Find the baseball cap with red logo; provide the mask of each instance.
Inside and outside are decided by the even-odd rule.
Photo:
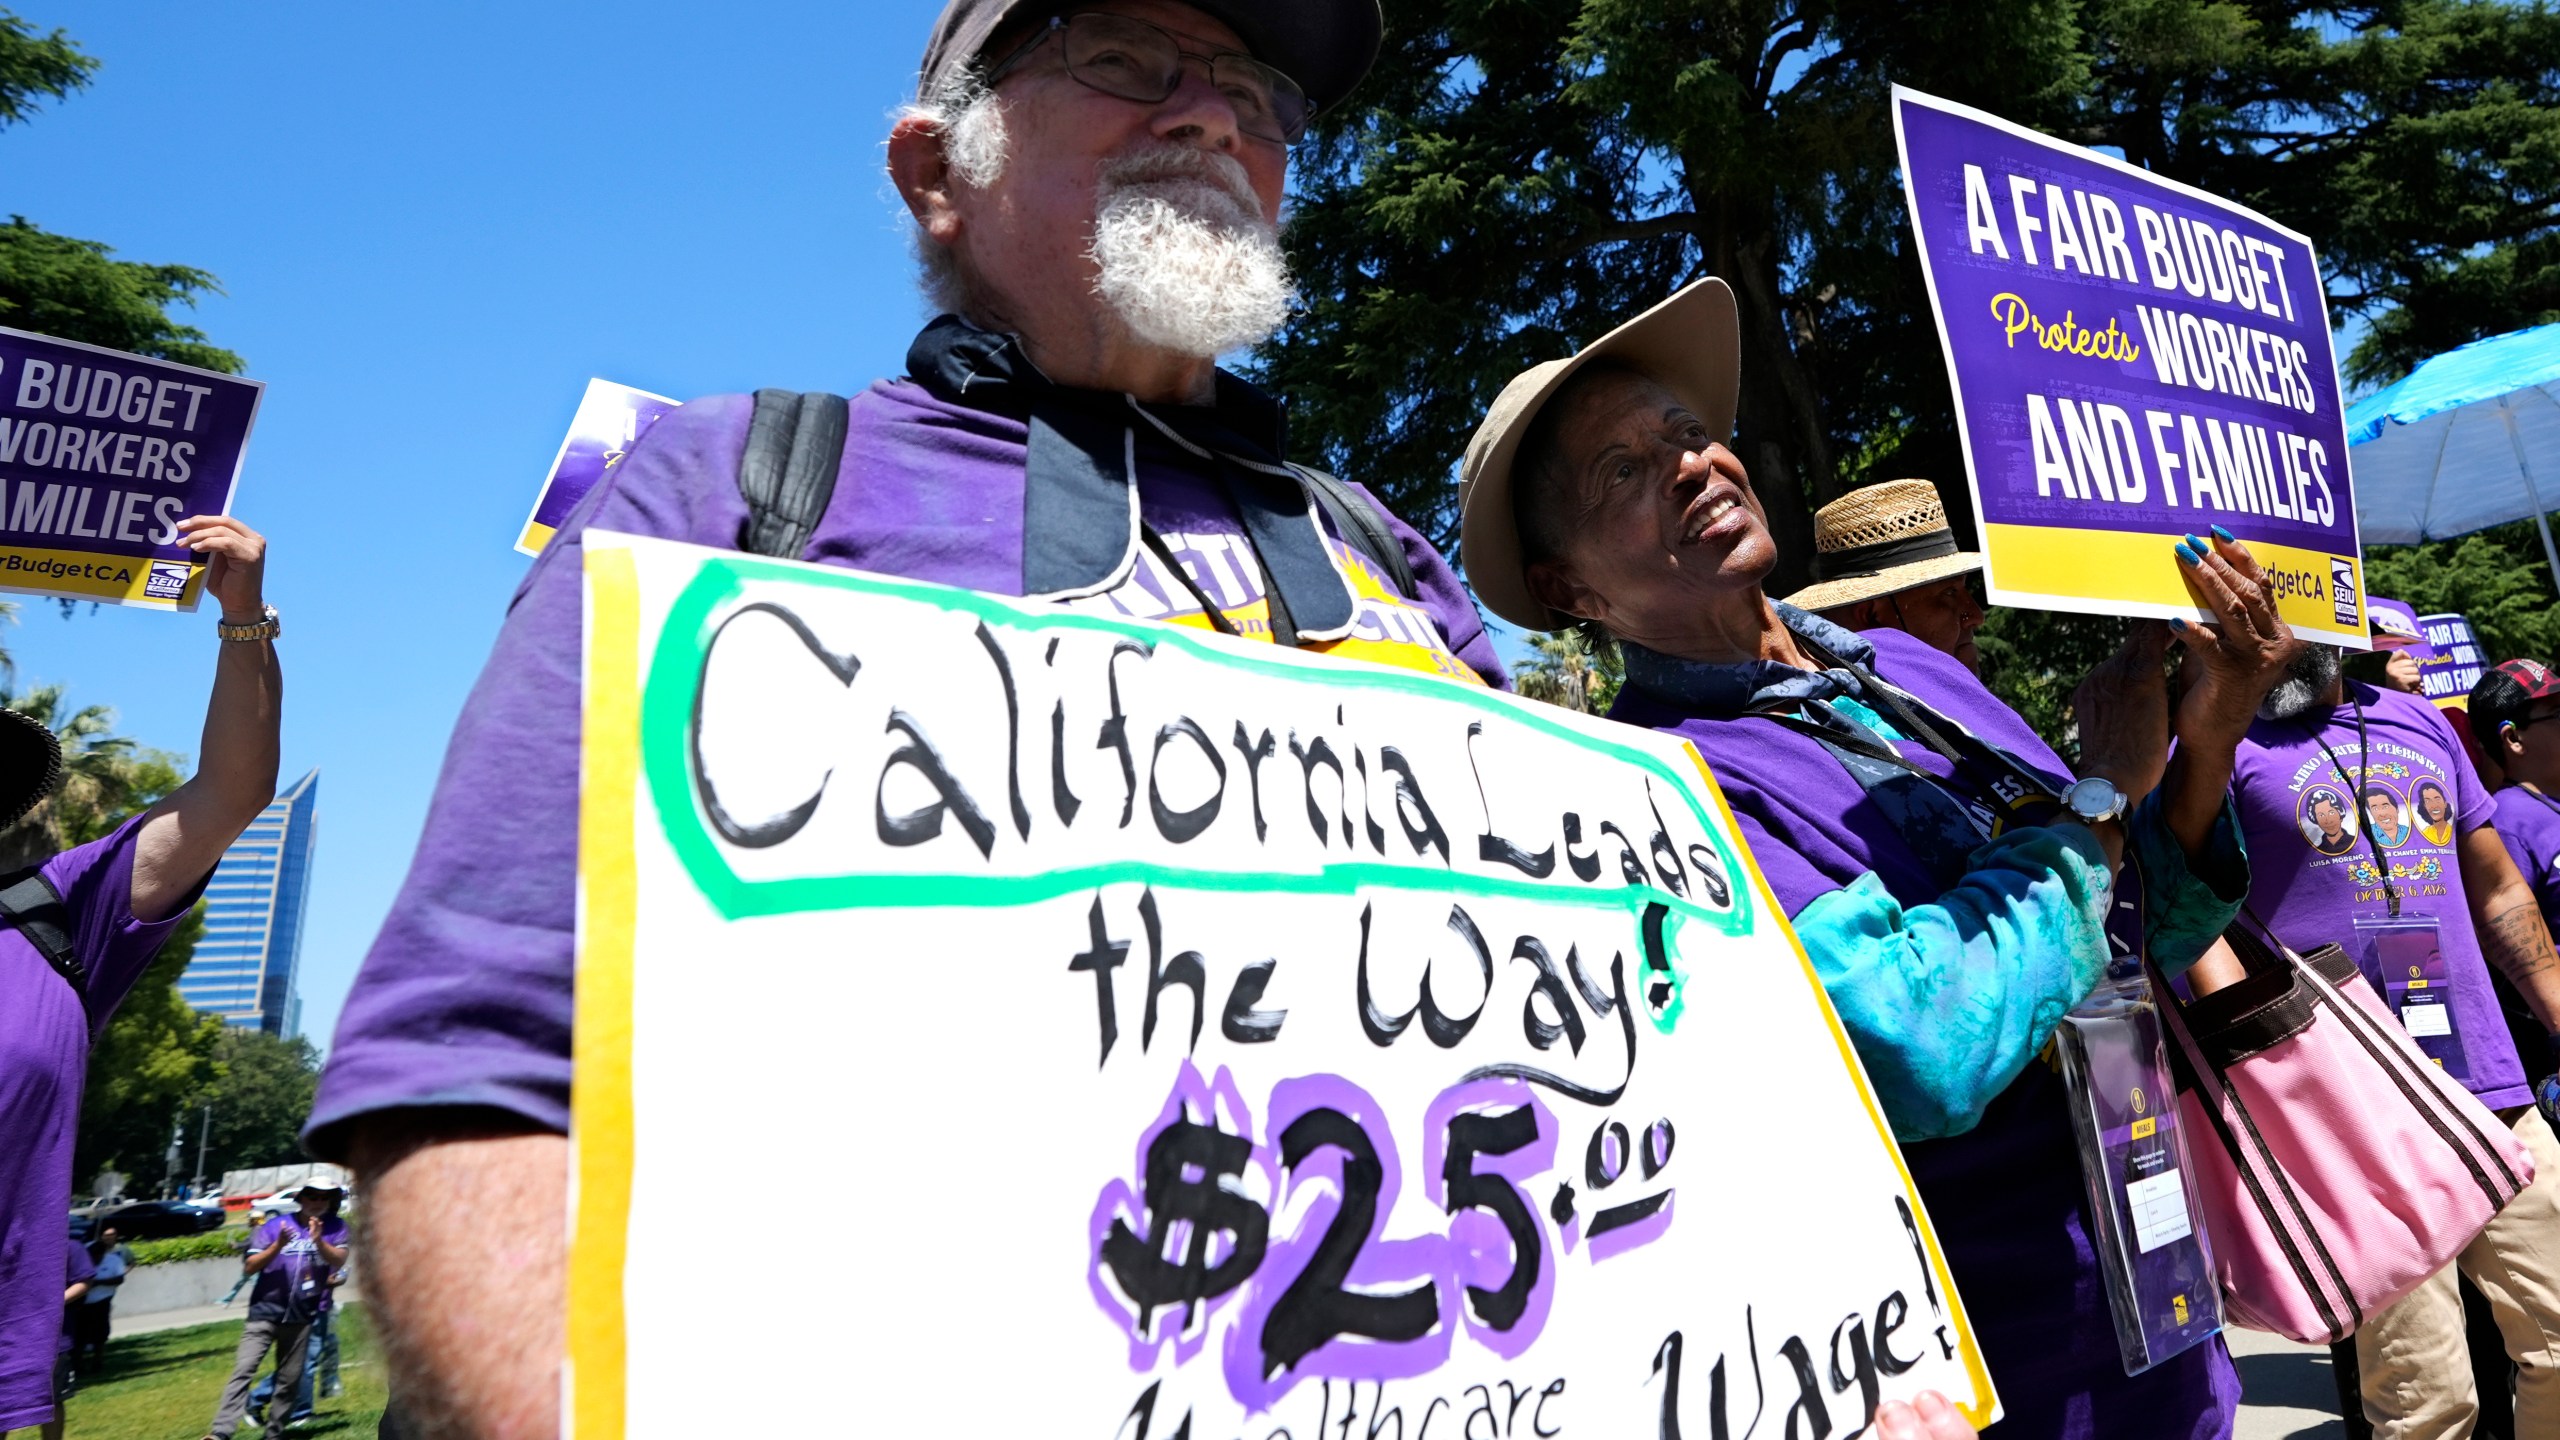
[[[2494,672],[2507,676],[2523,690],[2525,699],[2536,700],[2560,696],[2560,675],[2538,661],[2527,659],[2512,659],[2493,666]]]

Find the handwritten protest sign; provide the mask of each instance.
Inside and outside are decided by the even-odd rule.
[[[2418,662],[2422,695],[2439,706],[2466,708],[2469,693],[2484,674],[2484,661],[2469,620],[2463,615],[2447,613],[2417,617],[2422,638],[2420,643],[2403,647]]]
[[[0,590],[171,610],[196,609],[205,563],[178,541],[174,522],[193,515],[227,513],[261,397],[263,382],[0,327]]]
[[[1898,87],[1893,98],[1905,189],[1950,370],[1993,602],[2101,614],[2198,618],[2171,552],[2175,539],[2218,524],[2248,543],[2274,583],[2280,615],[2301,634],[2353,649],[2366,646],[2361,557],[2323,282],[2309,240],[2233,203],[1971,109]]]
[[[916,583],[590,532],[577,1028],[570,1398],[580,1439],[673,1434],[712,1412],[741,1434],[805,1433],[818,1418],[859,1432],[1312,1438],[1354,1421],[1379,1434],[1515,1437],[1850,1433],[1886,1398],[1937,1387],[1985,1422],[1997,1404],[1925,1216],[1852,1052],[1695,751],[1679,742],[1419,673]],[[758,1364],[785,1382],[747,1386],[701,1357],[705,1287],[773,1263],[789,1278],[758,1290]],[[804,1178],[785,1233],[751,1205],[706,1224],[692,1176],[714,1155]]]
[[[682,402],[592,377],[514,548],[521,554],[538,555],[578,503],[623,457],[652,423]]]

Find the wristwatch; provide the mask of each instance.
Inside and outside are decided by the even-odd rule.
[[[281,636],[281,625],[279,612],[273,604],[263,606],[263,619],[241,626],[217,620],[217,634],[223,641],[248,641],[271,640]]]
[[[2120,818],[2128,808],[2127,796],[2113,782],[2102,777],[2090,777],[2076,782],[2064,792],[2063,801],[2070,813],[2084,823],[2095,824]]]

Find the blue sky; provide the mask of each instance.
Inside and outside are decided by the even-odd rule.
[[[879,172],[880,144],[938,5],[916,0],[721,8],[695,5],[199,5],[11,0],[32,25],[64,27],[105,64],[90,90],[0,133],[0,211],[114,246],[123,258],[203,266],[224,284],[195,320],[269,385],[235,508],[272,538],[269,592],[286,617],[286,779],[321,768],[321,836],[302,976],[306,1031],[323,1042],[412,851],[448,733],[526,563],[509,548],[590,374],[682,397],[769,385],[850,390],[897,368],[920,317],[899,210]],[[38,600],[4,633],[21,682],[66,681],[75,701],[115,705],[129,734],[193,753],[216,646],[209,617],[86,608],[69,620]]]

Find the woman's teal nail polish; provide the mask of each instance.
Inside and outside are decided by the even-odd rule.
[[[2201,562],[2200,556],[2190,550],[2182,543],[2174,547],[2176,555],[2181,562],[2190,567],[2200,566]]]
[[[2184,537],[2184,543],[2200,557],[2207,553],[2207,544],[2200,538],[2192,533]]]
[[[2226,529],[2218,525],[2210,527],[2213,535],[2218,539],[2226,543],[2236,543],[2236,537]]]
[[[2174,631],[2185,631],[2188,627],[2188,622],[2180,617],[2171,617],[2168,623]]]

